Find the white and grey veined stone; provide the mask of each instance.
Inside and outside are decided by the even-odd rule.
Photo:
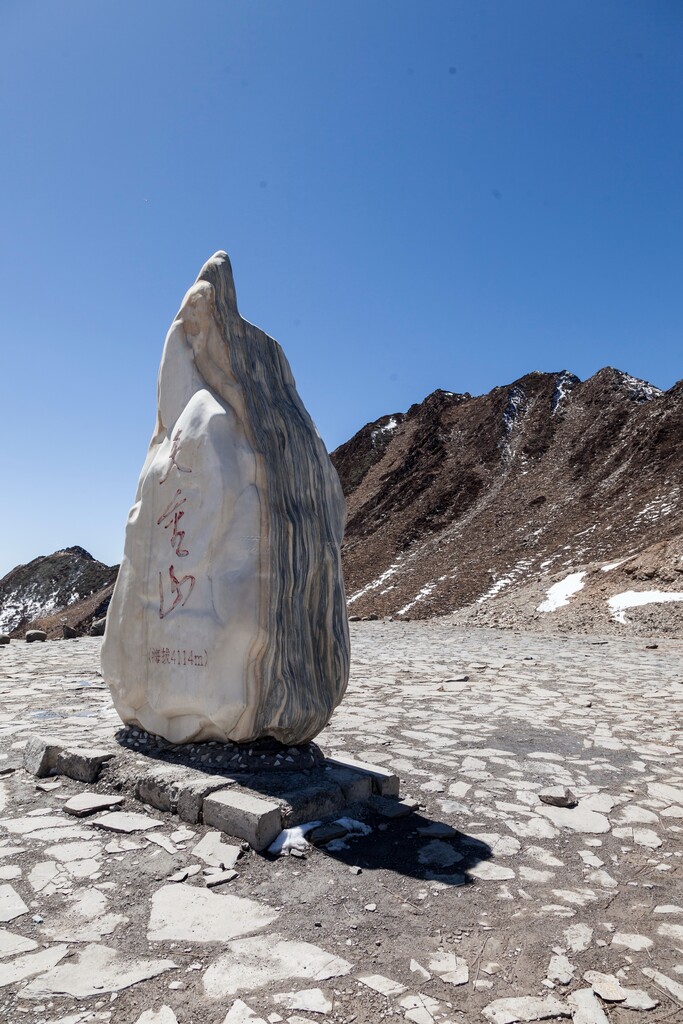
[[[319,435],[300,398],[286,358],[277,342],[239,316],[229,258],[220,251],[205,264],[169,330],[160,366],[157,423],[128,519],[124,556],[108,614],[101,666],[120,718],[174,742],[215,740],[245,742],[269,735],[289,745],[308,741],[324,728],[346,690],[349,664],[349,641],[340,553],[346,509],[340,483]]]

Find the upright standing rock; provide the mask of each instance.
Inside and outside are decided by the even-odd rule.
[[[345,691],[348,679],[349,643],[340,551],[346,509],[339,481],[315,426],[301,402],[286,358],[277,342],[239,316],[229,256],[220,251],[204,265],[168,333],[159,372],[157,423],[128,519],[123,562],[109,609],[102,651],[102,670],[122,719],[175,742],[218,739],[246,742],[268,735],[292,745],[312,739],[326,724]]]

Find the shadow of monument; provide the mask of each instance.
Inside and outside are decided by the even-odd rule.
[[[378,808],[381,803],[385,809],[394,802],[383,797],[377,804],[370,798],[339,802],[340,788],[350,775],[358,779],[359,773],[327,760],[315,743],[299,748],[285,748],[272,742],[241,747],[221,743],[174,744],[141,732],[139,742],[135,730],[125,727],[117,732],[116,738],[122,749],[136,755],[137,775],[142,778],[147,772],[138,759],[142,755],[153,773],[155,764],[165,772],[177,769],[179,782],[185,776],[199,777],[215,790],[225,786],[243,788],[267,799],[278,800],[297,810],[290,824],[314,821],[333,822],[345,817],[359,822],[368,829],[367,834],[352,830],[340,839],[316,847],[319,852],[349,866],[366,871],[386,870],[398,875],[455,887],[469,885],[473,880],[469,873],[477,865],[494,857],[494,852],[486,843],[446,823],[414,813],[401,817],[389,817]],[[265,850],[259,855],[271,861],[277,858]],[[237,755],[240,764],[230,764]]]
[[[367,814],[362,819],[373,830],[366,835],[351,834],[338,841],[317,848],[325,855],[346,865],[359,868],[363,871],[388,871],[400,876],[409,877],[428,883],[437,882],[450,887],[459,887],[471,884],[474,880],[468,872],[477,865],[494,857],[493,851],[488,844],[444,823],[426,817],[417,813],[389,822],[373,813]]]

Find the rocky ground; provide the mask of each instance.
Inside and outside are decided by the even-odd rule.
[[[353,669],[348,696],[318,741],[326,754],[345,754],[391,768],[402,777],[402,793],[420,800],[419,812],[395,822],[366,812],[365,833],[298,856],[276,858],[241,850],[226,836],[221,861],[234,860],[235,878],[213,889],[205,885],[214,837],[205,826],[189,826],[126,797],[122,810],[141,814],[128,834],[64,812],[75,794],[108,790],[106,780],[90,787],[65,779],[39,781],[19,767],[27,735],[42,731],[87,748],[109,743],[118,723],[99,675],[99,639],[0,647],[0,1019],[4,1023],[108,1021],[114,1024],[220,1024],[328,1021],[368,1024],[390,1016],[420,1024],[572,1018],[575,1024],[683,1021],[683,746],[679,740],[683,693],[683,642],[661,638],[653,649],[645,639],[538,635],[458,627],[442,618],[424,622],[361,622],[352,625]],[[538,794],[550,787],[569,788],[579,802],[571,808],[541,802]]]

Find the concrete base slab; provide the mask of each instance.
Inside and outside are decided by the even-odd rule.
[[[386,817],[398,817],[410,811],[398,799],[399,779],[392,771],[370,764],[345,758],[324,759],[309,768],[293,772],[290,765],[280,771],[271,763],[267,770],[235,773],[228,768],[220,769],[212,761],[202,768],[179,762],[176,749],[167,760],[162,747],[155,748],[156,757],[148,757],[141,763],[140,751],[113,742],[111,749],[65,748],[36,736],[26,746],[25,767],[35,775],[60,774],[89,784],[98,779],[108,792],[124,792],[149,806],[193,824],[206,824],[229,836],[246,841],[257,851],[265,850],[282,830],[315,820],[327,822],[341,815],[347,808],[367,806]]]

